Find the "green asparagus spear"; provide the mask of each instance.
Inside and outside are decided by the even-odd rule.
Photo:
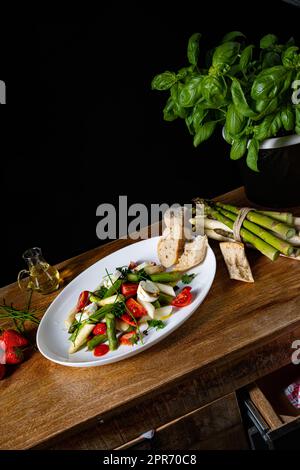
[[[107,335],[96,335],[98,336],[94,336],[91,340],[89,340],[87,344],[88,348],[88,350],[92,350],[98,345],[107,341],[108,339]]]
[[[105,317],[106,314],[112,311],[114,304],[109,304],[102,307],[95,312],[89,317],[89,321],[97,323],[98,322]]]
[[[278,250],[282,253],[289,256],[293,251],[293,246],[289,243],[283,240],[278,238],[274,235],[257,225],[245,219],[243,223],[243,227],[253,233],[272,246]],[[219,211],[226,217],[230,219],[234,222],[237,216],[231,212],[227,210],[219,208]]]
[[[118,341],[116,335],[116,325],[115,316],[111,313],[107,313],[105,317],[106,321],[107,331],[107,335],[109,344],[109,348],[112,352],[112,350],[116,350],[118,347]]]
[[[175,281],[177,281],[178,282],[181,278],[183,274],[181,272],[173,271],[171,272],[165,272],[157,273],[150,275],[150,279],[154,282],[169,283]]]
[[[293,214],[288,212],[269,211],[265,211],[257,210],[256,212],[267,216],[272,218],[276,220],[287,224],[292,226],[293,224]]]
[[[249,231],[242,227],[240,232],[242,237],[244,241],[252,244],[256,249],[269,258],[273,261],[277,259],[279,255],[279,251],[269,244]],[[206,205],[206,210],[208,215],[210,215],[217,220],[223,223],[230,228],[233,229],[234,222],[229,218],[225,216],[216,209]]]
[[[139,282],[139,277],[137,273],[128,273],[127,276],[128,281],[133,282]]]
[[[118,293],[119,290],[121,286],[122,282],[122,280],[121,279],[117,279],[108,289],[107,291],[103,297],[104,299],[109,297],[117,293]]]
[[[282,236],[287,239],[295,235],[296,230],[288,225],[278,221],[258,212],[254,211],[251,211],[247,213],[246,219],[253,223],[273,231],[273,232]],[[224,204],[217,202],[216,206],[237,215],[239,212],[239,208],[229,204]]]
[[[165,306],[170,305],[174,298],[174,297],[171,296],[167,294],[160,292],[159,295],[158,300],[161,306]]]

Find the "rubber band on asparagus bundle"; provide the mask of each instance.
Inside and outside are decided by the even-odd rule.
[[[233,225],[233,234],[234,238],[237,242],[241,242],[242,241],[241,239],[240,232],[244,221],[247,216],[248,213],[254,209],[248,207],[244,207],[239,210],[239,211],[236,219]]]

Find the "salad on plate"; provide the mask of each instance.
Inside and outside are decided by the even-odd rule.
[[[158,330],[164,328],[168,320],[178,309],[186,307],[193,301],[193,295],[189,284],[196,274],[189,274],[178,271],[166,271],[165,267],[150,261],[139,263],[132,262],[127,266],[118,267],[113,274],[107,271],[100,284],[95,290],[91,291],[86,290],[80,293],[77,304],[71,311],[64,323],[68,330],[70,343],[69,354],[72,354],[83,348],[93,352],[95,356],[102,356],[121,347],[131,347],[137,344],[142,344],[146,341],[149,330],[154,328]]]

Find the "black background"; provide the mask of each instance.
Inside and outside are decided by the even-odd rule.
[[[277,33],[284,42],[292,35],[299,39],[299,9],[279,1],[241,2],[191,2],[176,5],[167,1],[163,4],[153,3],[103,6],[101,11],[89,16],[69,18],[67,22],[32,22],[31,18],[3,25],[1,32],[2,53],[0,78],[7,83],[7,106],[1,106],[1,230],[2,237],[1,285],[15,281],[18,270],[23,267],[22,252],[30,246],[41,246],[48,262],[55,263],[100,244],[96,236],[96,207],[103,202],[117,204],[119,195],[128,195],[128,203],[188,202],[195,196],[211,197],[234,188],[241,184],[238,168],[229,158],[227,145],[217,133],[210,141],[195,150],[183,121],[167,123],[162,120],[162,109],[167,95],[150,90],[151,78],[160,71],[177,69],[186,64],[185,54],[188,37],[194,32],[202,31],[201,54],[218,42],[225,33],[231,30],[242,30],[251,41],[258,43],[260,36],[270,32]]]

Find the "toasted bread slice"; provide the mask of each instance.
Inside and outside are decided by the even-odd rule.
[[[177,264],[174,266],[174,270],[179,271],[185,271],[197,265],[203,261],[206,255],[207,248],[208,244],[207,237],[199,235],[190,240],[185,242],[183,254],[180,257]]]
[[[220,242],[220,248],[225,262],[231,279],[239,280],[245,282],[254,282],[253,276],[251,270],[245,251],[244,244],[236,242]]]

